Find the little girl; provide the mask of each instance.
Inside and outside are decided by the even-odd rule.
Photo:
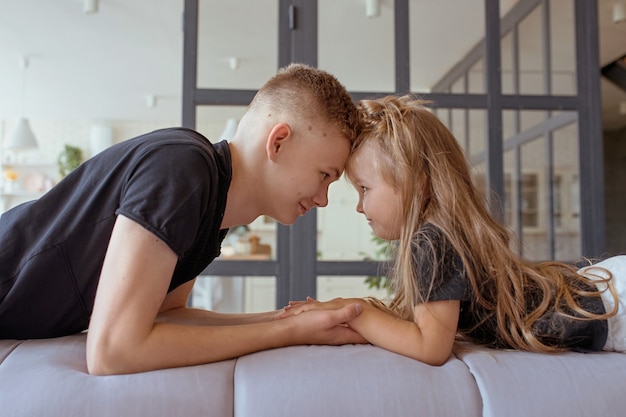
[[[619,299],[626,300],[626,256],[618,256],[579,270],[561,262],[532,262],[521,258],[510,249],[508,231],[487,212],[483,196],[473,184],[464,154],[453,135],[421,102],[408,97],[389,96],[381,99],[362,101],[360,105],[363,121],[362,132],[353,146],[353,154],[346,168],[347,177],[359,193],[358,212],[364,214],[375,235],[383,239],[397,241],[394,267],[390,275],[395,296],[388,306],[375,299],[336,299],[326,302],[308,301],[289,303],[283,316],[321,308],[338,308],[346,304],[360,303],[363,309],[361,315],[346,323],[368,342],[397,353],[434,365],[443,364],[450,356],[455,340],[468,341],[496,348],[508,348],[537,352],[618,350],[626,351],[626,307]]]

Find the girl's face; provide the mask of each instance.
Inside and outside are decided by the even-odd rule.
[[[363,144],[355,153],[351,162],[353,183],[359,195],[359,201],[357,205],[357,212],[364,214],[374,234],[381,239],[390,240],[399,240],[402,221],[402,200],[400,192],[385,180],[380,172],[380,158],[387,158],[381,151],[378,145],[370,141]]]

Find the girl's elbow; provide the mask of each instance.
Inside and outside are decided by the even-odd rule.
[[[443,349],[445,350],[428,351],[424,351],[420,354],[416,355],[415,359],[432,366],[441,366],[445,364],[450,358],[452,353],[450,348],[450,350]]]
[[[448,360],[450,357],[449,353],[447,356],[440,355],[436,355],[431,357],[426,361],[425,362],[430,365],[433,366],[441,366],[445,364]]]

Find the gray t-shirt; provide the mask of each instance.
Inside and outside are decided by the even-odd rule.
[[[420,294],[425,301],[450,300],[461,300],[458,331],[477,343],[500,348],[509,348],[500,336],[494,311],[477,311],[480,307],[475,306],[471,301],[475,298],[461,258],[441,230],[432,224],[426,223],[417,234],[413,255]],[[606,320],[575,320],[550,310],[534,323],[533,330],[536,336],[545,344],[562,347],[578,351],[601,351],[606,341],[608,329]],[[577,300],[585,310],[601,315],[606,311],[600,297],[581,297]],[[527,293],[528,303],[537,298]],[[493,288],[484,287],[480,291],[494,291]],[[531,310],[533,305],[527,305],[527,311]],[[567,311],[567,313],[576,316],[575,312]],[[586,288],[592,291],[596,288]]]

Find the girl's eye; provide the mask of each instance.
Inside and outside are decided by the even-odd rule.
[[[364,195],[368,189],[367,187],[363,186],[361,186],[361,191]]]

